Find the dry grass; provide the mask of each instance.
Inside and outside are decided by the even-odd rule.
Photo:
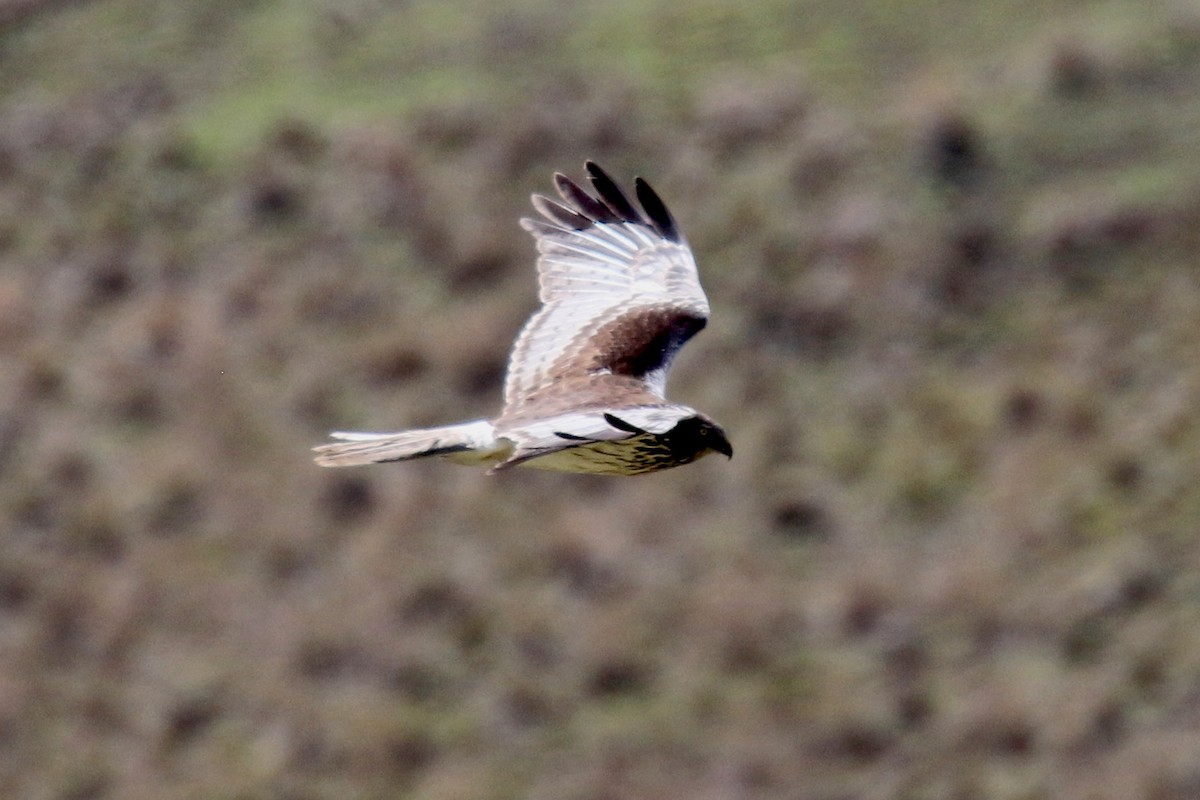
[[[860,20],[814,3],[801,28],[779,3],[740,15],[708,3],[671,10],[680,38],[659,44],[637,21],[583,11],[564,29],[533,0],[509,15],[452,5],[355,3],[308,12],[285,2],[207,11],[116,1],[46,6],[0,35],[0,656],[0,795],[51,800],[118,798],[861,798],[865,800],[1187,798],[1200,792],[1200,638],[1198,276],[1200,22],[1183,6],[1132,19],[1115,3],[1084,12],[1042,4],[1004,24],[951,0],[924,4],[984,43],[976,51],[874,3]],[[738,456],[629,482],[520,472],[493,478],[440,462],[336,473],[312,467],[307,449],[333,427],[395,427],[487,415],[497,406],[507,344],[534,304],[531,246],[514,222],[554,169],[572,169],[586,157],[649,176],[686,226],[716,311],[711,326],[682,356],[671,391],[727,424]],[[218,15],[224,36],[200,35]]]

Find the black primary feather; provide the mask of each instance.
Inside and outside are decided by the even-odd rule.
[[[665,239],[673,242],[680,243],[681,239],[675,220],[660,197],[646,181],[639,177],[635,179],[635,186],[637,197],[655,231]]]
[[[613,179],[597,165],[591,161],[587,161],[585,167],[600,198],[623,222],[646,224],[641,215],[620,189]]]
[[[585,215],[564,206],[544,196],[536,194],[532,196],[532,202],[536,210],[549,219],[569,229],[578,230],[584,230],[592,225],[593,221]]]
[[[556,187],[562,197],[580,213],[594,222],[603,223],[618,223],[622,221],[608,206],[590,195],[577,184],[561,173],[556,173],[554,177]]]

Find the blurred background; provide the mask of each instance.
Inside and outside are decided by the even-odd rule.
[[[1101,0],[760,1],[290,0],[5,0],[0,3],[0,796],[44,800],[415,798],[929,800],[1200,798],[1200,146],[1200,4]],[[672,208],[697,254],[714,318],[678,359],[670,392],[725,424],[737,455],[633,480],[514,471],[495,477],[438,461],[333,472],[313,466],[309,450],[332,429],[388,429],[488,416],[496,412],[509,343],[536,303],[532,242],[516,223],[558,169],[577,177],[590,157],[624,180],[646,176]]]

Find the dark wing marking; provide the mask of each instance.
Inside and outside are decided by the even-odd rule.
[[[648,433],[643,429],[638,427],[610,413],[604,413],[603,416],[606,422],[614,428],[631,434],[640,435]]]
[[[613,224],[625,221],[616,214],[606,205],[590,195],[577,184],[561,173],[555,173],[554,178],[556,187],[561,197],[577,210],[588,221],[583,225],[574,229],[581,230],[595,223],[606,223]]]
[[[637,224],[645,224],[645,220],[624,194],[615,181],[594,162],[588,161],[585,166],[593,185],[604,204],[622,221]]]
[[[594,223],[588,216],[568,208],[557,202],[544,196],[535,194],[532,198],[532,202],[536,210],[552,221],[572,230],[582,230]]]
[[[639,177],[635,179],[635,188],[638,199],[650,223],[657,233],[665,239],[675,242],[682,241],[676,222],[664,203],[658,195],[646,181]]]
[[[593,336],[594,346],[593,364],[595,369],[605,369],[616,375],[625,375],[642,379],[669,365],[676,354],[688,340],[707,325],[706,317],[682,313],[678,309],[664,308],[642,309],[618,318],[598,328]]]

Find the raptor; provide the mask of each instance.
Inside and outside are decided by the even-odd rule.
[[[686,464],[714,451],[732,457],[732,448],[722,427],[691,407],[666,400],[667,375],[673,359],[683,345],[706,325],[710,310],[691,251],[665,204],[645,180],[634,180],[636,205],[607,173],[593,162],[585,163],[591,192],[562,174],[553,176],[561,202],[535,194],[531,202],[544,219],[521,219],[521,224],[536,240],[540,306],[515,340],[509,362],[502,410],[496,418],[390,433],[334,432],[331,436],[340,441],[315,447],[317,464],[336,467],[438,456],[462,464],[488,466],[490,473],[518,466],[567,472],[619,475],[643,474]]]

